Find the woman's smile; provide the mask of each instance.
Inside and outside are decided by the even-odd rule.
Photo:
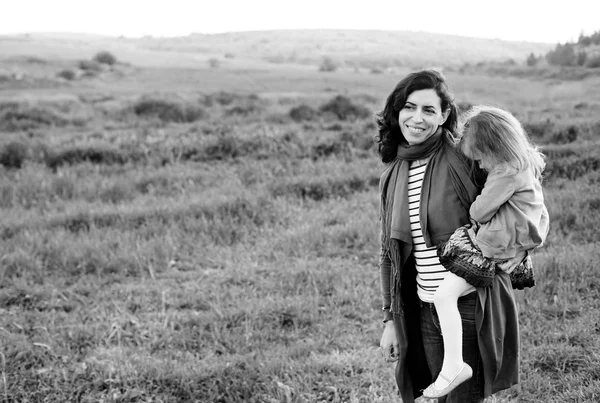
[[[425,129],[423,128],[418,127],[410,126],[407,125],[408,129],[412,132],[416,134],[422,133]]]

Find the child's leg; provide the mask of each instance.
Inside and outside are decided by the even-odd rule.
[[[443,379],[453,379],[464,365],[462,354],[462,326],[461,317],[457,305],[457,299],[468,291],[473,289],[473,286],[463,279],[453,273],[449,272],[446,277],[437,290],[434,295],[434,301],[440,324],[444,345],[444,360],[440,374],[444,377],[438,377],[435,383],[436,387],[441,388],[445,388],[449,382]]]

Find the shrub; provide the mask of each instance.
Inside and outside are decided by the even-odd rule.
[[[315,160],[333,155],[338,156],[345,156],[351,154],[351,152],[349,144],[338,140],[337,138],[332,141],[317,144],[312,147],[312,159]]]
[[[112,65],[116,64],[117,60],[115,56],[111,53],[107,51],[100,51],[93,57],[93,61],[96,61],[97,63],[104,64],[112,66]]]
[[[44,59],[34,56],[29,56],[24,59],[24,60],[26,63],[33,64],[39,64],[43,65],[48,64],[48,61]]]
[[[527,122],[522,124],[526,132],[532,137],[543,138],[545,134],[554,131],[554,122],[549,119],[545,121],[541,122]]]
[[[214,95],[214,98],[217,103],[224,106],[230,104],[236,99],[236,95],[232,93],[222,91]]]
[[[308,105],[302,104],[302,105],[292,108],[289,112],[290,117],[297,122],[314,120],[318,116],[318,112],[314,109]]]
[[[45,143],[38,141],[34,141],[29,144],[28,158],[37,163],[41,163],[45,164],[52,154],[53,156],[53,150]]]
[[[75,79],[76,75],[74,71],[70,69],[64,69],[57,74],[58,77],[71,81],[71,80]]]
[[[208,61],[208,63],[209,67],[215,69],[220,67],[220,60],[216,58],[210,58]]]
[[[222,160],[226,159],[235,158],[240,155],[241,151],[240,143],[231,135],[223,135],[214,142],[205,147],[205,155],[207,160]]]
[[[320,111],[332,113],[341,120],[362,119],[371,116],[371,112],[365,107],[361,105],[357,105],[352,103],[349,98],[339,95],[320,107]]]
[[[70,200],[75,197],[76,189],[75,184],[72,178],[65,176],[58,176],[54,177],[50,183],[50,190],[53,195],[58,198],[62,200]]]
[[[346,131],[339,136],[339,142],[345,144],[349,144],[353,147],[358,149],[367,150],[371,149],[375,144],[374,137],[366,134],[373,131],[367,129],[363,130]]]
[[[222,91],[210,95],[206,95],[203,102],[205,106],[212,106],[214,102],[218,103],[220,105],[225,106],[229,105],[239,97],[235,94]]]
[[[544,174],[544,178],[564,178],[573,180],[591,172],[600,170],[600,159],[595,156],[574,156],[563,159],[554,160],[549,158]]]
[[[331,57],[325,56],[327,57],[324,57],[319,67],[319,71],[328,72],[333,72],[337,70],[338,66],[333,60]]]
[[[124,201],[128,201],[133,200],[135,196],[133,188],[130,184],[125,181],[121,181],[111,185],[111,186],[101,192],[99,196],[101,200],[105,203],[109,203],[116,204],[120,203]]]
[[[208,114],[200,106],[173,102],[159,99],[142,99],[133,106],[133,110],[136,115],[142,117],[155,117],[166,122],[193,122],[197,120],[205,118]]]
[[[565,144],[575,142],[577,139],[579,130],[577,126],[573,125],[569,125],[565,130],[558,130],[553,133],[550,140],[552,143],[561,144]]]
[[[119,150],[103,146],[89,146],[85,147],[79,146],[66,149],[56,153],[48,158],[47,163],[48,167],[54,169],[63,165],[71,165],[85,162],[89,162],[95,164],[106,164],[110,165],[115,164],[124,164],[129,158],[119,151]]]
[[[334,123],[329,126],[325,127],[325,130],[334,131],[340,131],[344,129],[344,127],[342,124],[338,123]]]
[[[225,116],[243,116],[245,117],[259,112],[263,109],[256,105],[251,103],[243,106],[237,105],[225,111]]]
[[[31,107],[21,106],[17,104],[13,104],[0,108],[0,130],[9,132],[24,131],[44,126],[54,126],[61,127],[69,125],[70,121],[48,109],[37,107]]]
[[[14,141],[5,145],[0,151],[0,164],[7,168],[14,168],[18,169],[22,167],[27,157],[28,151],[27,145],[21,142]]]
[[[600,55],[596,55],[588,59],[585,64],[585,67],[590,68],[600,68]]]
[[[99,62],[91,60],[82,60],[78,62],[78,66],[81,70],[94,72],[98,72],[102,70],[101,64]]]

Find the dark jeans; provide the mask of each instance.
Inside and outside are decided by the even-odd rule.
[[[463,336],[463,360],[473,368],[473,378],[463,383],[444,398],[439,399],[438,403],[474,403],[483,401],[482,397],[484,378],[481,357],[479,352],[475,320],[475,309],[477,298],[477,292],[473,292],[458,299],[458,307],[462,318]],[[434,304],[421,302],[421,326],[423,341],[427,363],[435,381],[441,370],[444,352],[443,341],[438,316]]]

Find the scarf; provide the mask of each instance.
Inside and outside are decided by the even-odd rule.
[[[394,289],[392,293],[392,312],[400,312],[401,306],[400,298],[396,298],[400,284],[400,268],[409,254],[400,252],[412,250],[412,239],[408,209],[408,174],[410,161],[429,159],[422,186],[420,207],[421,227],[427,245],[431,246],[433,242],[437,242],[441,234],[430,231],[428,222],[431,217],[437,220],[457,212],[446,207],[445,198],[448,194],[456,194],[467,214],[471,203],[480,191],[473,181],[472,175],[464,161],[460,159],[454,150],[447,150],[451,145],[450,134],[441,129],[423,143],[410,146],[403,144],[399,146],[397,156],[382,174],[379,187],[381,197],[380,206],[382,252],[390,255],[394,280]],[[461,225],[449,229],[450,233]]]

